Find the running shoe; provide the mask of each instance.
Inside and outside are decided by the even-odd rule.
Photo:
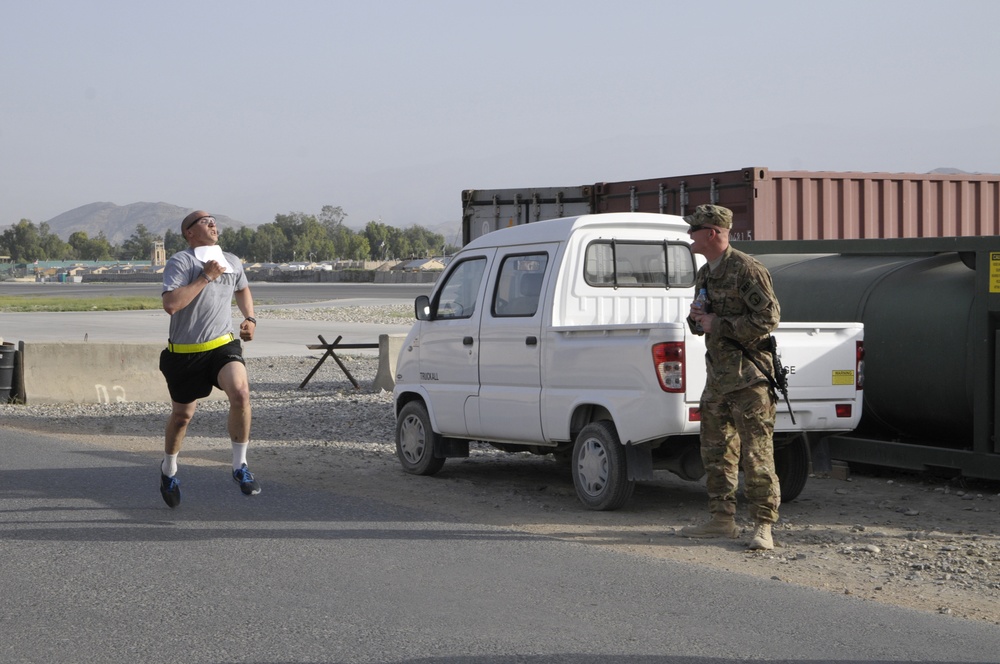
[[[252,474],[245,463],[240,467],[242,468],[233,471],[233,479],[238,483],[243,494],[248,495],[255,495],[261,493],[261,487]]]
[[[161,473],[161,477],[160,492],[165,502],[171,509],[180,504],[181,498],[179,483],[176,477],[169,477]]]

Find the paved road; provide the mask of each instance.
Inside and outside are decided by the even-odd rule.
[[[225,459],[184,468],[184,503],[176,511],[164,507],[156,489],[156,453],[119,452],[0,428],[0,662],[305,662],[640,663],[660,662],[710,664],[747,659],[778,661],[996,661],[1000,646],[1000,628],[939,615],[910,612],[852,598],[665,561],[658,561],[441,517],[430,505],[406,509],[341,493],[309,491],[261,477],[264,491],[253,499],[242,496],[228,476]]]
[[[429,293],[430,285],[320,284],[282,284],[254,283],[250,286],[254,295],[259,322],[256,340],[245,345],[246,357],[303,356],[315,354],[304,345],[318,343],[318,334],[332,342],[339,334],[343,336],[342,343],[377,343],[379,334],[406,333],[410,328],[409,322],[394,326],[267,319],[268,308],[394,304],[411,304],[417,295]],[[38,313],[3,313],[0,317],[0,337],[7,341],[125,342],[132,343],[165,342],[169,321],[168,315],[160,309],[151,311]],[[96,297],[108,295],[159,295],[159,286],[155,284],[19,284],[1,283],[0,294],[73,294],[85,297]]]
[[[434,284],[361,284],[338,283],[306,284],[251,282],[250,286],[255,298],[263,304],[285,305],[289,304],[362,298],[367,299],[411,302],[417,295],[429,293]],[[35,297],[58,297],[73,295],[84,297],[125,296],[159,296],[162,288],[159,283],[114,283],[0,282],[0,295],[29,295]]]

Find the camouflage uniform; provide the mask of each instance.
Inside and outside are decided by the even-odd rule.
[[[695,289],[707,289],[710,312],[718,317],[706,339],[707,383],[701,398],[701,455],[706,470],[710,512],[715,516],[734,516],[736,509],[736,495],[741,457],[744,474],[744,490],[754,521],[770,524],[777,521],[780,493],[773,457],[773,432],[776,414],[776,398],[766,378],[727,337],[739,341],[762,367],[773,371],[771,356],[764,344],[779,320],[780,310],[768,270],[752,257],[728,246],[714,273],[707,264],[698,271]],[[703,334],[689,317],[688,322],[694,334]]]

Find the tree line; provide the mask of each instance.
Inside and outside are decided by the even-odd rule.
[[[219,228],[219,246],[247,261],[281,263],[297,261],[318,262],[341,259],[356,260],[415,259],[455,253],[459,247],[447,244],[443,236],[419,226],[401,229],[370,220],[360,232],[343,225],[347,215],[340,206],[326,205],[318,216],[302,213],[277,214],[273,222],[255,227]],[[108,261],[149,260],[155,242],[162,240],[167,256],[189,247],[179,230],[168,229],[163,236],[153,234],[142,224],[137,225],[135,232],[119,245],[112,244],[101,231],[94,239],[82,231],[73,232],[65,242],[52,232],[46,221],[36,226],[31,220],[23,219],[0,234],[0,254],[10,256],[13,263],[60,260]]]

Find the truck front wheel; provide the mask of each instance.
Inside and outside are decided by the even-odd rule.
[[[614,510],[620,508],[631,496],[634,490],[634,481],[628,480],[626,454],[613,423],[606,421],[597,421],[589,424],[582,429],[576,438],[572,455],[572,467],[574,483],[578,497],[589,508],[595,510]]]
[[[433,475],[441,469],[446,459],[434,457],[434,444],[438,436],[433,432],[426,408],[421,401],[412,401],[403,406],[397,419],[396,428],[396,450],[397,456],[404,470],[409,473],[419,475]]]

